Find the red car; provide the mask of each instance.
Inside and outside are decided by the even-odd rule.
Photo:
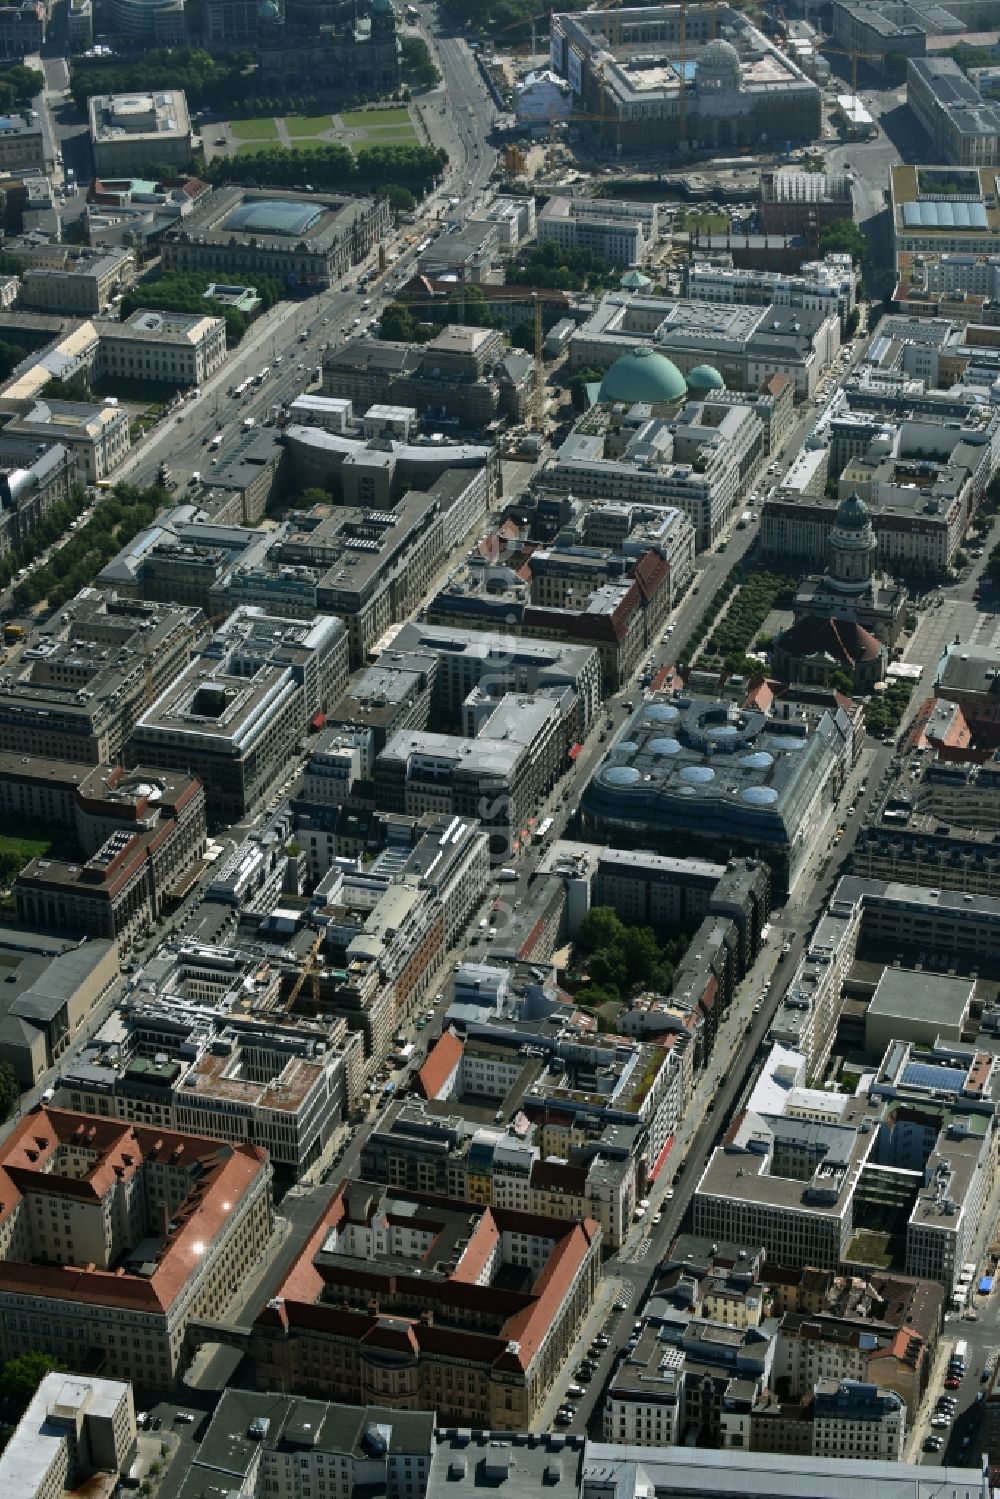
[[[960,1388],[961,1382],[956,1376],[951,1376],[944,1381],[945,1388],[952,1390]]]

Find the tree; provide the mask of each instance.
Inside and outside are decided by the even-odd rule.
[[[43,389],[44,398],[67,401],[86,402],[91,401],[91,393],[85,375],[81,372],[66,380],[53,378],[48,381]]]
[[[957,549],[953,556],[952,563],[953,567],[956,571],[960,571],[969,565],[969,555],[963,549]]]
[[[11,1064],[4,1059],[0,1064],[0,1121],[9,1118],[18,1100],[20,1091],[17,1076]]]
[[[308,487],[301,493],[299,504],[301,508],[310,509],[318,505],[328,505],[331,501],[331,493],[319,487]]]
[[[426,41],[420,36],[400,35],[400,44],[402,75],[405,82],[412,88],[421,89],[433,88],[440,79],[440,74],[434,63]]]
[[[833,221],[820,232],[818,245],[821,256],[833,253],[849,253],[856,264],[861,262],[865,251],[865,242],[861,231],[853,220],[844,218]]]
[[[571,399],[574,410],[581,412],[587,408],[587,385],[600,382],[605,371],[595,368],[586,368],[576,372],[571,378],[569,385]]]
[[[412,211],[416,206],[416,198],[410,190],[397,184],[389,183],[384,190],[386,199],[393,211],[399,213]]]
[[[610,946],[620,938],[625,928],[614,908],[607,906],[596,906],[591,908],[581,922],[577,937],[578,944],[586,951],[593,951],[597,949]]]
[[[49,1354],[37,1351],[29,1351],[9,1360],[0,1371],[0,1394],[3,1398],[13,1400],[26,1407],[43,1378],[50,1372],[60,1372],[66,1366]]]

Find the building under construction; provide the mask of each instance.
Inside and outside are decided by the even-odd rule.
[[[723,4],[668,4],[641,9],[616,7],[551,17],[550,66],[572,86],[575,117],[586,116],[608,150],[623,154],[660,155],[689,150],[721,151],[814,140],[821,134],[821,96],[816,84],[758,30],[743,13]]]

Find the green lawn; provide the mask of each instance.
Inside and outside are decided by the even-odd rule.
[[[33,858],[44,856],[51,849],[51,842],[43,837],[14,836],[7,834],[0,834],[0,882],[7,886]]]
[[[410,121],[409,110],[404,106],[390,108],[355,111],[344,113],[341,118],[345,126],[352,128],[369,128],[376,124],[391,125]]]
[[[311,137],[319,135],[333,127],[332,115],[322,115],[313,117],[284,117],[285,127],[290,137]]]
[[[277,125],[273,118],[255,118],[251,119],[234,120],[229,122],[229,130],[236,139],[246,141],[278,141],[278,135]]]
[[[417,137],[415,132],[411,130],[392,129],[390,130],[369,131],[364,139],[358,139],[351,143],[355,149],[360,149],[366,146],[388,146],[417,144]]]

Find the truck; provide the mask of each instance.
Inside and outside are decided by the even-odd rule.
[[[744,510],[741,515],[737,523],[737,529],[747,529],[753,518],[753,512],[749,510]]]
[[[954,1346],[953,1357],[957,1359],[961,1359],[963,1362],[967,1360],[968,1352],[968,1346],[967,1341],[963,1339],[959,1339]]]
[[[209,451],[215,451],[219,449],[223,440],[223,432],[217,432],[211,439],[208,445]]]
[[[516,881],[517,877],[516,869],[510,867],[502,867],[499,872],[497,877],[500,882],[509,882]]]
[[[3,639],[6,644],[15,644],[25,639],[27,634],[25,627],[15,622],[6,622],[3,627]]]
[[[251,430],[255,425],[255,419],[251,416],[247,416],[243,421],[242,426],[244,430]]]
[[[414,1054],[415,1048],[413,1042],[408,1042],[397,1048],[393,1055],[393,1059],[398,1066],[404,1066],[410,1061]]]

